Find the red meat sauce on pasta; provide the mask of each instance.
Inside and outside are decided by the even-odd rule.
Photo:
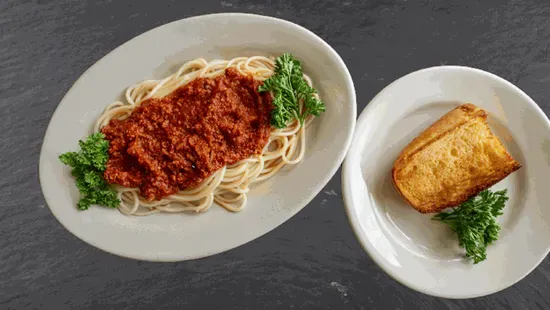
[[[109,149],[109,157],[104,174],[106,181],[111,184],[117,184],[127,187],[139,187],[141,195],[148,200],[159,200],[178,191],[195,186],[223,167],[261,153],[269,138],[271,129],[270,125],[271,97],[268,93],[260,93],[256,90],[261,83],[250,76],[242,76],[236,69],[227,68],[224,75],[213,78],[198,78],[179,88],[163,98],[153,98],[143,101],[126,120],[113,119],[102,130],[110,144]]]

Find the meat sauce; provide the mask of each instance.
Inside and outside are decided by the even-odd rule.
[[[260,82],[255,80],[250,76],[243,76],[232,68],[227,68],[225,74],[212,79],[199,78],[177,89],[165,97],[158,99],[153,98],[145,101],[133,111],[129,118],[122,120],[113,119],[102,130],[110,144],[109,149],[109,158],[104,176],[108,183],[121,185],[127,187],[139,187],[141,195],[150,200],[159,200],[180,190],[195,186],[224,166],[236,163],[253,155],[261,153],[270,135],[271,96],[257,91]]]

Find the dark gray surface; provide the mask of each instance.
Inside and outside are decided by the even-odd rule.
[[[260,1],[195,1],[32,1],[0,0],[0,188],[0,309],[144,309],[149,308],[238,309],[478,309],[496,308],[513,309],[550,309],[550,262],[547,258],[537,269],[516,285],[492,296],[470,300],[445,300],[422,295],[400,285],[383,273],[361,249],[349,226],[341,199],[339,172],[312,203],[288,222],[257,240],[221,255],[196,261],[167,264],[141,262],[120,258],[88,246],[64,230],[45,205],[38,182],[37,167],[40,146],[48,121],[63,95],[87,68],[118,45],[147,30],[176,19],[207,13],[227,11],[251,12],[285,18],[311,29],[335,48],[347,64],[356,83],[359,113],[375,94],[393,80],[416,69],[439,64],[458,64],[478,67],[500,75],[521,87],[548,113],[550,93],[550,2],[546,0],[364,1]]]

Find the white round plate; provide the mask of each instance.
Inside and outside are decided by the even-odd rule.
[[[302,27],[284,20],[256,15],[235,13],[205,15],[172,22],[144,33],[123,44],[97,62],[79,78],[60,103],[51,120],[44,138],[40,159],[40,181],[46,201],[54,215],[65,228],[84,241],[105,251],[125,257],[153,261],[178,261],[203,257],[231,249],[250,241],[270,231],[290,218],[310,202],[334,175],[342,161],[350,144],[356,117],[356,103],[354,86],[347,68],[337,53],[319,37]],[[286,169],[270,180],[252,188],[246,208],[239,213],[231,213],[220,207],[214,206],[207,213],[193,214],[159,214],[143,217],[128,217],[113,209],[93,207],[86,211],[77,211],[75,205],[79,198],[74,179],[70,175],[70,170],[59,162],[58,157],[61,153],[78,149],[78,141],[90,134],[94,122],[106,106],[118,98],[128,86],[147,79],[159,79],[173,73],[186,61],[200,57],[211,60],[256,55],[277,56],[288,51],[302,61],[305,73],[309,75],[327,106],[326,112],[316,119],[308,133],[306,157],[300,164]]]
[[[514,85],[495,75],[476,69],[454,66],[440,66],[421,70],[407,75],[390,84],[371,101],[358,120],[352,144],[343,166],[343,190],[347,213],[358,240],[374,261],[388,274],[408,287],[426,294],[450,298],[470,298],[494,293],[517,282],[535,268],[546,256],[550,247],[550,192],[547,184],[550,180],[550,122],[535,102]],[[505,214],[499,218],[502,229],[500,238],[487,251],[487,260],[476,265],[463,258],[456,238],[445,224],[431,220],[432,215],[423,215],[407,205],[394,188],[391,179],[391,168],[400,151],[417,135],[444,114],[460,104],[470,101],[489,112],[488,122],[494,132],[523,167],[493,187],[497,189],[508,188],[510,199],[505,208]]]

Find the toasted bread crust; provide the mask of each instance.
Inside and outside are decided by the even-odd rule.
[[[394,186],[400,194],[413,208],[422,213],[431,213],[438,212],[446,208],[457,206],[485,189],[489,188],[522,167],[506,150],[499,139],[493,135],[486,121],[487,113],[473,104],[468,103],[451,110],[409,143],[403,150],[392,167],[392,178]]]
[[[470,103],[465,104],[461,105],[447,113],[411,141],[403,150],[394,164],[393,169],[391,170],[399,169],[407,163],[406,159],[424,149],[437,140],[446,135],[451,134],[453,130],[477,117],[482,118],[484,122],[488,116],[485,111]]]

